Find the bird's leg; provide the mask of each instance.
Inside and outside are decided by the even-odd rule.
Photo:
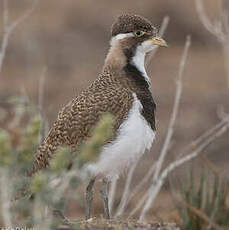
[[[95,178],[91,179],[86,189],[86,196],[85,198],[86,202],[85,206],[86,212],[86,220],[90,218],[91,214],[91,206],[93,199],[93,187],[95,182]]]
[[[106,219],[110,219],[109,207],[108,202],[108,198],[107,191],[108,183],[107,179],[104,178],[102,182],[102,186],[100,192],[103,198],[104,206],[104,210]]]

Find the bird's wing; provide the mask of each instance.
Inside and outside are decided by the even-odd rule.
[[[35,160],[31,169],[27,174],[30,176],[40,169],[45,168],[48,164],[50,159],[55,152],[58,146],[63,145],[67,145],[72,147],[76,147],[84,140],[89,137],[91,128],[98,122],[102,114],[109,112],[114,116],[114,130],[118,129],[122,121],[127,115],[133,101],[133,96],[131,92],[124,88],[117,88],[111,85],[102,87],[100,86],[90,87],[69,103],[59,112],[58,117],[45,140],[38,149],[38,150],[35,156]]]

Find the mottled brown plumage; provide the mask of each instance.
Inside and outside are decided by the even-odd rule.
[[[140,30],[147,32],[151,32],[155,34],[156,36],[157,30],[153,25],[152,25],[150,21],[145,18],[141,16],[128,14],[123,15],[119,16],[112,26],[112,30],[111,32],[112,36],[114,36],[118,34],[133,32],[133,31]]]
[[[46,167],[58,147],[62,145],[68,145],[75,149],[85,140],[90,136],[90,130],[98,121],[102,114],[109,112],[115,117],[114,131],[117,131],[121,124],[126,118],[134,100],[133,93],[135,93],[143,105],[143,109],[142,113],[153,130],[155,129],[155,120],[154,115],[155,105],[148,84],[144,79],[141,72],[131,65],[130,61],[133,56],[137,46],[142,42],[155,35],[156,30],[148,20],[142,17],[134,15],[121,15],[112,26],[112,36],[122,33],[126,33],[133,32],[137,30],[142,30],[148,33],[140,38],[134,37],[116,44],[108,54],[103,70],[99,77],[85,90],[79,95],[65,106],[59,113],[56,121],[53,125],[48,135],[37,151],[33,165],[27,174],[31,176],[39,170]]]
[[[132,103],[133,97],[130,89],[131,85],[131,81],[123,81],[122,74],[117,75],[110,68],[106,68],[104,71],[95,82],[69,103],[59,112],[58,117],[45,140],[43,144],[38,148],[33,167],[28,173],[30,176],[40,169],[46,167],[48,164],[50,159],[59,145],[68,145],[74,148],[78,146],[82,141],[89,137],[91,128],[97,123],[101,115],[107,112],[109,112],[114,115],[115,119],[114,129],[117,130],[121,123],[125,118]]]

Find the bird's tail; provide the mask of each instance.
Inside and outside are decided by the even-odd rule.
[[[61,139],[57,134],[56,136],[55,130],[56,129],[52,128],[42,144],[39,146],[37,150],[31,167],[26,173],[26,178],[31,177],[37,172],[42,169],[47,167],[49,164],[50,159],[53,157],[58,147],[59,146],[63,144],[63,138]],[[30,190],[29,186],[25,186],[22,188],[18,190],[16,194],[12,201],[16,201],[22,198],[27,198],[25,197],[31,198],[31,194],[33,196]]]
[[[27,171],[26,175],[27,177],[31,177],[37,172],[42,169],[47,167],[49,163],[51,157],[55,154],[55,150],[57,149],[58,144],[56,144],[50,141],[49,137],[47,137],[45,141],[41,144],[37,150],[33,163],[32,167]],[[31,192],[28,186],[26,186],[16,192],[17,193],[13,200],[16,201],[22,198],[29,197],[31,197]]]
[[[53,141],[51,138],[50,140],[49,135],[44,142],[39,147],[35,156],[32,167],[28,170],[27,175],[28,176],[30,177],[35,173],[41,169],[46,168],[49,164],[49,162],[53,155],[54,155],[57,148],[60,144],[58,141]]]

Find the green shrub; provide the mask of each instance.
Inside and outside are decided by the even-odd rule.
[[[49,229],[56,223],[56,218],[52,214],[48,220],[45,211],[48,206],[50,210],[62,209],[65,201],[64,197],[66,191],[70,186],[77,187],[85,174],[81,172],[82,167],[88,162],[95,161],[98,157],[101,148],[108,139],[112,137],[113,117],[109,114],[104,115],[92,131],[91,137],[81,146],[77,153],[66,146],[62,146],[57,149],[56,153],[50,163],[50,167],[35,174],[32,178],[28,178],[25,173],[32,165],[34,154],[39,144],[39,134],[43,123],[41,117],[36,110],[34,106],[28,103],[23,103],[23,100],[11,100],[15,107],[15,111],[21,111],[15,113],[14,126],[9,129],[0,129],[0,172],[8,177],[4,179],[9,183],[4,184],[5,191],[9,191],[7,200],[1,200],[2,207],[8,203],[10,203],[9,219],[18,227],[22,226],[33,227],[37,229]],[[17,130],[18,140],[13,141],[12,130]],[[6,226],[6,221],[3,217],[3,225],[0,220],[0,226]],[[71,170],[67,169],[70,164],[72,165]],[[28,198],[33,194],[33,199]],[[22,198],[15,201],[15,198]],[[27,117],[27,122],[23,119]],[[53,185],[57,182],[58,186]]]

